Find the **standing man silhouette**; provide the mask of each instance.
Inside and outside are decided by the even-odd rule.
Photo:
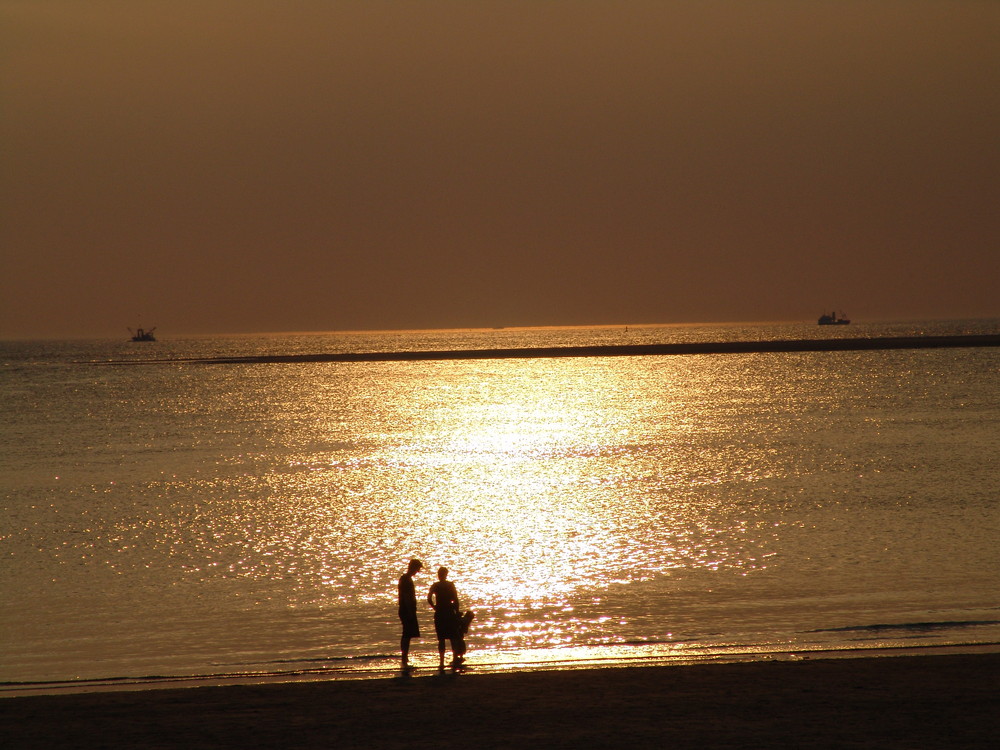
[[[414,583],[412,577],[424,567],[419,559],[411,559],[406,573],[401,576],[398,583],[398,612],[402,625],[401,648],[403,669],[407,669],[410,665],[408,659],[411,638],[420,638],[419,624],[417,616],[417,602]]]

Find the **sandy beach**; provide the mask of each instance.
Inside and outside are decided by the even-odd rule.
[[[1000,654],[984,653],[595,669],[482,675],[421,670],[409,677],[282,684],[249,685],[0,698],[0,746],[7,748],[92,748],[115,747],[172,748],[229,747],[252,748],[297,747],[375,748],[614,747],[643,748],[981,748],[1000,746]]]

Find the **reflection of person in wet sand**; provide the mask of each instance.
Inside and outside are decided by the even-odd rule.
[[[464,645],[461,638],[460,607],[456,588],[453,583],[447,580],[448,572],[447,568],[441,567],[438,571],[439,580],[431,586],[427,598],[430,605],[435,610],[434,621],[438,642],[439,658],[439,668],[444,669],[445,640],[450,641],[454,658],[453,665],[457,666],[461,664],[463,660]]]
[[[421,570],[423,566],[420,560],[412,559],[409,563],[407,571],[398,581],[398,611],[402,626],[401,648],[402,656],[402,665],[404,669],[409,666],[408,655],[411,638],[420,638],[419,624],[417,616],[417,602],[414,583],[412,576]]]

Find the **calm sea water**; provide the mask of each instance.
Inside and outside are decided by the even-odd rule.
[[[812,325],[613,328],[262,336],[163,340],[149,345],[114,341],[0,343],[0,633],[0,682],[14,683],[247,673],[282,674],[391,669],[398,657],[395,581],[412,555],[427,563],[417,589],[425,592],[438,565],[450,567],[464,604],[478,612],[470,638],[470,664],[495,669],[608,659],[686,659],[790,651],[1000,642],[1000,485],[995,461],[1000,442],[1000,350],[988,349],[380,363],[206,365],[174,362],[128,367],[89,364],[111,360],[362,351],[1000,332],[1000,320],[817,327]],[[413,654],[418,664],[437,664],[430,610]]]

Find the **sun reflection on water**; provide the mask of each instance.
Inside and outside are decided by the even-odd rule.
[[[10,412],[13,434],[31,438],[8,440],[5,584],[23,610],[4,624],[12,640],[69,663],[123,651],[202,665],[218,657],[343,659],[393,653],[398,644],[394,583],[409,556],[428,563],[417,585],[425,592],[437,565],[448,565],[465,604],[478,612],[472,645],[477,653],[522,650],[528,659],[586,648],[680,650],[737,633],[826,633],[843,642],[844,626],[936,620],[995,621],[995,495],[989,460],[995,445],[996,354],[923,352],[671,357],[196,367],[180,365],[111,369],[54,368],[39,387],[38,403]],[[164,674],[162,661],[137,673]]]
[[[734,443],[729,456],[705,449],[721,443],[712,431],[713,411],[729,408],[718,392],[720,386],[702,371],[707,364],[683,358],[662,361],[617,359],[398,364],[390,374],[371,365],[322,365],[270,370],[271,378],[252,378],[252,391],[218,388],[243,421],[221,422],[239,449],[219,462],[215,476],[178,480],[165,486],[164,495],[178,499],[171,512],[136,533],[152,535],[191,581],[233,581],[247,603],[304,610],[337,610],[344,619],[385,611],[386,641],[392,638],[396,578],[409,556],[422,557],[428,574],[417,585],[428,586],[438,565],[450,567],[464,604],[478,611],[477,636],[483,648],[533,648],[627,639],[630,623],[616,611],[615,587],[647,582],[659,587],[676,571],[760,568],[771,555],[760,521],[735,509],[726,483],[750,483],[753,447]]]
[[[603,433],[610,429],[626,432],[619,415],[611,419],[607,402],[617,399],[622,391],[621,375],[608,368],[597,379],[559,361],[541,360],[527,363],[502,375],[462,372],[460,390],[477,397],[437,401],[424,413],[423,432],[415,438],[421,448],[413,458],[416,468],[434,471],[428,479],[429,493],[413,499],[430,540],[436,540],[428,556],[441,558],[462,575],[462,589],[471,600],[494,605],[517,602],[560,602],[581,586],[601,585],[606,577],[603,568],[616,532],[600,503],[595,504],[584,490],[592,481],[591,464],[600,458]]]

